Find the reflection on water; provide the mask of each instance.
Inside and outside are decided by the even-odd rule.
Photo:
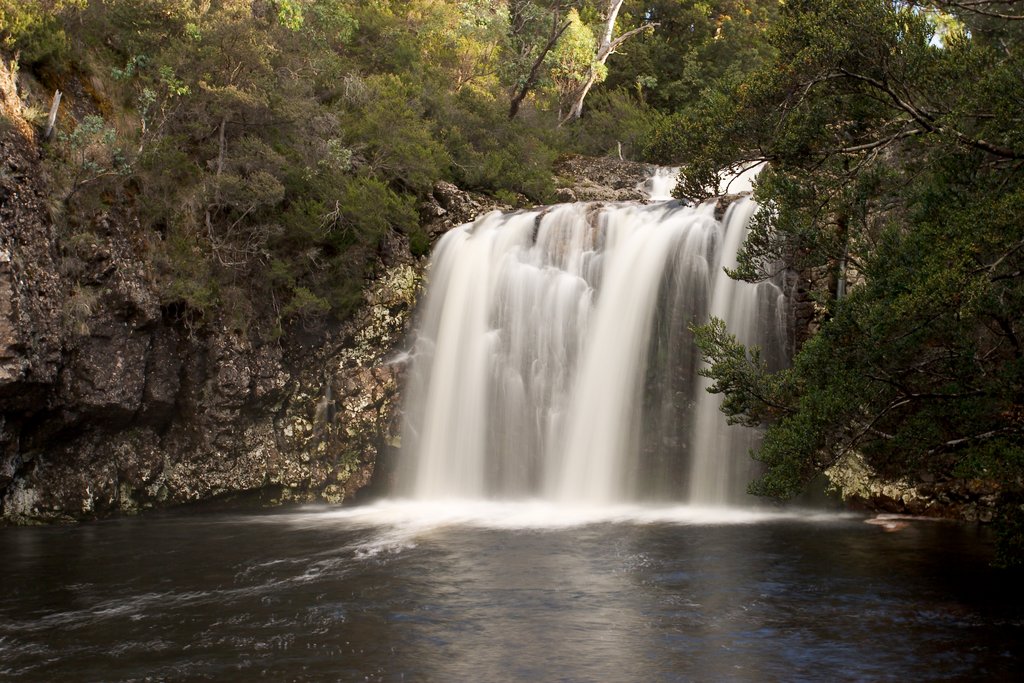
[[[4,593],[0,594],[0,680],[31,681],[251,680],[516,681],[836,680],[1011,679],[1020,672],[1023,612],[1011,580],[987,568],[989,539],[975,528],[920,520],[893,532],[857,517],[698,510],[691,508],[558,509],[541,504],[439,505],[388,504],[343,510],[302,509],[263,514],[175,514],[62,528],[0,529]]]

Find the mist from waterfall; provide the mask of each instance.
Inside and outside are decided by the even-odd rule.
[[[757,441],[754,429],[727,425],[717,396],[709,394],[689,326],[718,315],[744,343],[759,345],[770,360],[781,363],[787,355],[787,303],[777,282],[753,284],[732,281],[723,270],[733,264],[756,204],[741,197],[718,219],[714,202],[690,207],[671,200],[653,203],[575,203],[507,214],[491,213],[445,234],[432,255],[427,293],[420,312],[406,390],[403,459],[398,474],[398,493],[418,499],[543,499],[570,504],[602,504],[658,500],[720,505],[742,502],[747,482],[756,474],[747,450]]]

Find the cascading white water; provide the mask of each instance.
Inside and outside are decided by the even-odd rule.
[[[768,360],[777,362],[784,351],[777,342],[786,340],[786,301],[782,290],[773,282],[750,283],[734,280],[725,271],[737,267],[736,256],[746,234],[745,227],[757,206],[750,200],[731,204],[724,220],[727,226],[741,226],[740,229],[726,230],[724,242],[715,255],[709,314],[725,321],[729,330],[742,344],[762,347]],[[690,479],[688,483],[689,501],[693,503],[719,505],[734,501],[741,497],[747,484],[756,474],[753,461],[744,455],[755,445],[758,437],[754,429],[737,425],[728,425],[720,410],[722,397],[707,394],[712,380],[699,376],[697,381],[699,401],[695,405],[694,445]]]
[[[736,283],[724,275],[723,266],[732,265],[755,204],[740,198],[719,221],[713,203],[691,208],[675,202],[598,204],[577,203],[504,215],[495,212],[445,234],[435,250],[410,369],[405,405],[404,459],[398,474],[400,492],[418,499],[543,498],[566,503],[605,504],[658,497],[712,504],[737,502],[750,475],[746,451],[753,437],[749,429],[727,426],[716,396],[707,394],[689,324],[723,316],[740,339],[782,356],[786,337],[785,302],[777,285]]]
[[[672,193],[676,186],[679,168],[675,167],[660,167],[655,169],[652,175],[637,187],[642,191],[645,192],[652,201],[668,201],[673,199]]]

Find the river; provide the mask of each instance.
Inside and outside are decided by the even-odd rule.
[[[988,567],[992,545],[988,530],[949,522],[893,520],[883,525],[853,514],[630,506],[562,507],[547,503],[413,503],[386,501],[354,508],[206,509],[169,512],[62,527],[0,529],[0,681],[614,681],[1021,680],[1024,613],[1014,579]]]

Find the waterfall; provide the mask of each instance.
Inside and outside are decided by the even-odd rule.
[[[722,269],[733,264],[756,204],[745,198],[733,202],[722,219],[716,218],[714,203],[688,207],[672,200],[653,203],[576,203],[507,214],[491,213],[445,234],[432,255],[427,294],[421,307],[406,388],[403,458],[398,474],[399,493],[419,499],[541,498],[564,503],[600,504],[657,499],[721,505],[739,502],[753,472],[747,451],[758,436],[748,428],[727,426],[717,396],[707,393],[707,380],[698,376],[701,361],[688,327],[713,315],[724,318],[743,343],[760,345],[770,358],[784,358],[787,336],[785,297],[775,283],[750,284],[731,281]]]
[[[677,184],[677,178],[679,171],[679,167],[660,167],[655,169],[652,175],[638,186],[639,189],[647,194],[652,201],[665,201],[672,200],[672,193]]]

